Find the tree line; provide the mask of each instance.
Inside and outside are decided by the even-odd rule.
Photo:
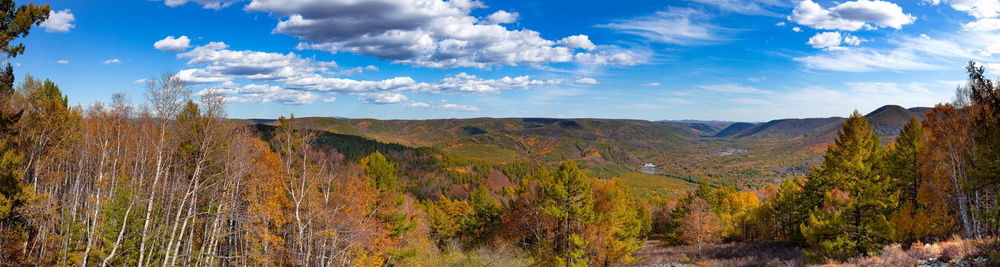
[[[788,179],[780,184],[740,192],[730,187],[715,188],[704,185],[681,200],[668,202],[653,208],[654,232],[670,243],[707,244],[726,241],[737,242],[779,241],[801,245],[807,260],[818,262],[829,260],[844,261],[851,258],[876,254],[886,245],[893,243],[911,244],[944,240],[954,235],[969,239],[978,239],[995,236],[1000,225],[1000,208],[997,201],[1000,179],[1000,87],[984,76],[985,68],[971,61],[966,68],[969,75],[969,84],[958,88],[954,102],[935,106],[922,122],[913,117],[893,141],[884,145],[863,116],[856,112],[843,122],[835,142],[830,144],[820,164],[812,168],[806,176]],[[993,259],[1000,261],[1000,253],[987,249]]]

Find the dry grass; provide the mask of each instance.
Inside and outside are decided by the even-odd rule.
[[[665,266],[685,264],[690,264],[702,266],[802,266],[803,260],[799,248],[783,243],[744,243],[713,245],[704,247],[700,250],[695,246],[678,246],[670,247],[660,246],[655,240],[646,243],[643,249],[635,254],[640,260],[633,265],[638,266]]]
[[[913,243],[909,249],[905,250],[898,244],[894,244],[884,247],[880,254],[876,256],[857,258],[853,259],[849,262],[850,266],[915,266],[922,260],[933,260],[945,263],[955,263],[963,260],[972,266],[979,266],[972,263],[982,254],[977,245],[991,240],[968,240],[959,238],[956,236],[947,241],[930,244],[917,243]]]
[[[805,266],[799,247],[781,243],[765,243],[723,244],[704,247],[700,250],[694,246],[684,246],[664,247],[651,240],[636,255],[640,259],[634,266],[683,266],[687,265],[708,266]],[[855,258],[846,263],[830,262],[818,265],[831,267],[844,266],[917,266],[920,261],[932,260],[941,263],[965,266],[998,266],[988,262],[979,248],[982,244],[994,242],[994,239],[976,240],[968,240],[955,237],[948,240],[931,244],[914,243],[906,250],[899,244],[886,245],[877,256]]]

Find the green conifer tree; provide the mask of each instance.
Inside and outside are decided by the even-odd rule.
[[[555,218],[557,222],[555,237],[553,241],[554,251],[560,257],[559,261],[568,266],[575,266],[581,264],[586,264],[585,253],[581,252],[585,249],[586,242],[576,234],[581,232],[584,226],[592,222],[595,217],[593,210],[593,197],[591,189],[591,181],[584,175],[575,162],[565,161],[560,165],[555,173],[549,177],[545,177],[542,182],[542,191],[545,199],[541,210],[546,214]]]
[[[843,260],[852,257],[870,254],[880,249],[890,240],[893,228],[887,216],[896,208],[898,194],[891,179],[885,176],[879,166],[879,161],[883,159],[881,143],[870,127],[866,118],[855,111],[850,118],[845,121],[835,143],[829,149],[823,160],[822,166],[816,169],[805,186],[808,200],[815,201],[807,220],[800,228],[807,242],[813,248],[807,253],[812,259],[829,258]]]

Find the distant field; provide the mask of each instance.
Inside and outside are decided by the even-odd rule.
[[[617,177],[626,185],[634,189],[637,194],[644,198],[655,196],[670,199],[680,197],[684,192],[689,191],[696,187],[697,183],[687,181],[681,178],[662,175],[647,174],[638,172],[626,172]]]

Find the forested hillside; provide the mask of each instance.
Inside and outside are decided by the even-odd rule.
[[[275,120],[239,120],[227,118],[225,96],[212,90],[193,95],[190,85],[170,72],[149,79],[141,95],[114,94],[109,102],[74,107],[57,83],[27,75],[15,81],[14,66],[8,63],[0,75],[0,266],[608,266],[671,264],[743,266],[839,263],[880,266],[915,265],[921,261],[988,266],[1000,262],[1000,204],[1000,85],[984,77],[986,69],[971,61],[967,67],[969,83],[959,89],[955,101],[930,108],[883,107],[864,116],[856,111],[847,118],[785,119],[761,123],[665,122],[602,119],[488,118],[419,121],[281,117]],[[47,18],[48,6],[17,6],[11,1],[0,1],[0,49],[8,60],[26,51],[24,45],[10,44]]]

